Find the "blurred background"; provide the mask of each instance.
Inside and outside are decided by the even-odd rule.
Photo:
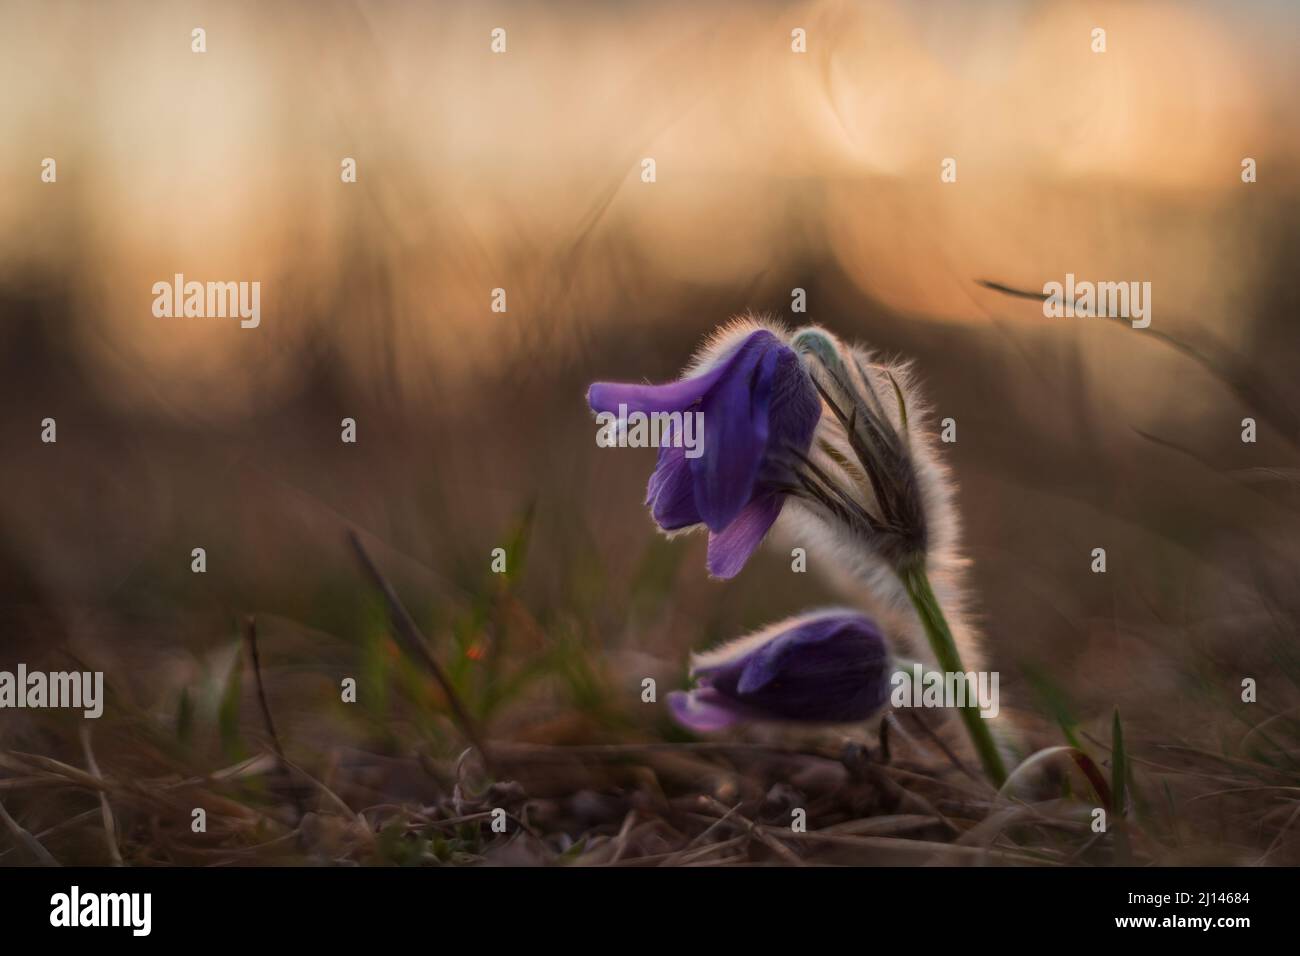
[[[400,752],[412,738],[449,741],[441,695],[394,652],[383,612],[343,541],[356,528],[495,738],[560,742],[672,738],[661,710],[640,703],[641,677],[680,687],[688,652],[832,598],[815,573],[793,576],[783,551],[764,552],[733,582],[705,580],[703,538],[659,539],[641,505],[653,452],[597,450],[584,390],[593,379],[668,380],[715,325],[747,310],[810,323],[916,361],[938,416],[957,419],[958,443],[942,446],[957,478],[976,607],[1007,706],[1034,726],[1062,721],[1106,728],[1117,705],[1157,775],[1180,746],[1212,749],[1293,766],[1300,748],[1250,730],[1269,717],[1295,741],[1300,536],[1297,296],[1300,12],[1292,3],[879,2],[747,3],[0,2],[0,666],[66,667],[69,656],[105,671],[121,711],[170,730],[211,763],[250,752],[258,704],[238,681],[242,618],[255,614],[281,738],[304,762],[357,745]],[[981,286],[981,279],[1032,291],[1065,277],[1152,282],[1150,329],[1096,319],[1045,319],[1040,304]],[[153,316],[151,286],[178,273],[198,281],[261,281],[261,324]],[[1291,797],[1263,796],[1200,833],[1231,856],[1257,839],[1260,814],[1294,810]],[[57,748],[58,733],[11,711],[0,735]],[[359,678],[357,710],[337,705],[340,679]],[[1239,703],[1242,678],[1260,682],[1256,710]],[[509,574],[489,573],[495,547],[509,550]],[[1108,573],[1090,573],[1092,548],[1107,548]],[[190,573],[192,548],[207,549],[207,574]],[[57,419],[57,445],[39,441],[43,418]],[[340,442],[341,418],[357,420],[357,444]],[[806,290],[807,314],[790,314],[792,289]],[[357,160],[357,182],[339,181],[344,157]],[[1258,420],[1258,442],[1240,441],[1246,416]],[[957,182],[939,181],[944,158],[957,159]],[[190,52],[193,28],[206,30],[207,53]],[[41,182],[43,158],[57,160],[57,183]],[[1243,158],[1257,161],[1258,182],[1242,183]],[[793,29],[806,30],[807,53],[791,52]],[[491,311],[494,288],[506,289],[508,312]],[[506,29],[506,53],[490,51],[495,27]],[[655,159],[656,182],[641,181],[642,159]],[[1106,30],[1106,52],[1092,52],[1093,28]]]

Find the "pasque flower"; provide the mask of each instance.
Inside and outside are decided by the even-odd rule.
[[[675,691],[667,698],[672,714],[681,724],[700,732],[716,731],[744,721],[775,721],[841,723],[864,720],[880,709],[889,699],[891,662],[884,638],[873,622],[859,613],[832,609],[787,620],[693,658],[691,672],[698,685],[689,692]]]
[[[682,447],[663,446],[648,485],[646,503],[659,527],[668,533],[704,525],[709,529],[708,570],[717,577],[729,578],[738,573],[779,516],[790,480],[790,449],[807,452],[821,411],[821,403],[804,364],[780,330],[744,319],[721,331],[700,353],[681,379],[662,385],[597,383],[589,387],[588,402],[595,413],[640,412],[646,414],[700,411],[703,422],[702,453],[690,458]]]
[[[872,558],[895,570],[925,563],[936,536],[951,519],[938,513],[947,509],[947,485],[926,444],[914,431],[914,419],[921,409],[907,366],[877,363],[872,355],[856,347],[842,344],[825,331],[809,327],[795,334],[794,347],[810,357],[810,370],[818,392],[830,413],[818,432],[814,453],[801,457],[797,475],[801,496],[834,520],[837,531],[853,538],[857,556]]]
[[[737,574],[793,496],[806,533],[831,539],[834,555],[825,564],[832,573],[846,567],[867,585],[862,598],[886,605],[890,614],[912,610],[942,671],[964,674],[963,655],[944,610],[955,605],[948,572],[960,567],[951,484],[921,420],[926,412],[906,366],[886,363],[816,327],[803,328],[793,336],[750,320],[727,327],[704,348],[681,379],[664,385],[596,383],[587,398],[596,414],[667,416],[689,413],[703,417],[703,440],[694,457],[673,441],[661,442],[658,464],[648,484],[646,503],[659,526],[668,533],[704,525],[709,529],[708,569],[719,578]],[[889,699],[889,655],[880,631],[870,619],[854,612],[833,610],[785,622],[693,660],[696,689],[671,695],[670,707],[679,721],[697,730],[717,730],[743,720],[848,722],[866,719]],[[977,709],[966,705],[960,713],[991,782],[1000,786],[1007,776],[998,747]],[[958,628],[969,659],[976,655],[972,631]],[[929,576],[933,569],[941,586],[937,595]]]
[[[796,332],[791,344],[809,359],[809,369],[828,414],[822,418],[809,454],[796,453],[795,489],[802,505],[828,529],[841,554],[849,555],[873,594],[895,604],[911,604],[940,669],[952,673],[964,673],[963,655],[929,577],[932,566],[955,566],[956,517],[948,473],[933,453],[931,440],[918,422],[925,409],[907,366],[880,362],[860,348],[842,343],[825,330],[810,327]],[[974,707],[964,707],[960,715],[990,779],[1000,787],[1006,775],[999,750],[985,721]],[[975,655],[973,634],[961,629],[969,659]]]

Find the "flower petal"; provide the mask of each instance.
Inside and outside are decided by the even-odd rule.
[[[596,412],[618,413],[620,405],[626,406],[627,411],[644,413],[682,411],[701,400],[723,372],[720,368],[695,377],[659,385],[647,384],[598,382],[590,386],[587,397],[589,406]]]
[[[882,636],[867,618],[853,614],[820,617],[786,632],[749,655],[737,675],[734,667],[728,674],[716,674],[711,682],[721,694],[733,696],[738,704],[778,719],[836,722],[865,719],[881,707],[889,696],[889,655]]]
[[[711,732],[721,730],[740,722],[745,717],[745,710],[707,686],[689,692],[673,691],[668,695],[668,704],[674,719],[690,729],[700,732]]]
[[[798,356],[791,350],[783,349],[779,351],[777,366],[774,374],[769,429],[769,454],[783,457],[788,445],[805,452],[809,449],[822,411],[822,402],[810,377]]]
[[[666,532],[701,523],[701,518],[695,504],[693,480],[684,449],[679,447],[665,447],[660,450],[658,466],[652,474],[647,487],[646,505],[650,506],[654,520]]]
[[[733,521],[753,496],[769,437],[769,416],[773,379],[781,349],[752,346],[747,343],[730,370],[705,397],[702,406],[704,430],[702,455],[690,462],[696,481],[696,505],[704,521],[712,531],[720,532]]]
[[[864,619],[842,616],[828,616],[813,619],[780,635],[757,649],[746,658],[736,686],[737,692],[742,695],[757,693],[778,679],[792,673],[802,676],[814,676],[820,672],[840,667],[846,658],[851,658],[860,653],[870,655],[871,642],[859,639]],[[838,643],[827,646],[832,640]]]
[[[721,728],[741,720],[756,720],[837,723],[865,720],[889,702],[892,665],[885,639],[872,620],[857,612],[834,609],[773,625],[703,656],[708,666],[692,666],[699,685],[690,699],[677,705],[688,717],[707,729]]]
[[[710,532],[707,561],[709,573],[718,578],[727,579],[733,577],[739,572],[775,522],[781,511],[784,496],[777,493],[767,493],[753,499],[722,532]]]
[[[618,413],[619,405],[626,405],[628,412],[682,411],[705,398],[706,394],[722,379],[731,375],[735,365],[778,340],[769,330],[759,328],[739,343],[735,349],[701,372],[668,383],[657,385],[647,384],[598,382],[590,386],[587,397],[589,406],[596,412]]]

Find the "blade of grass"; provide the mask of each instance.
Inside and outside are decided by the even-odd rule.
[[[492,764],[489,752],[485,747],[474,722],[449,679],[428,648],[422,634],[390,583],[386,580],[362,544],[355,531],[348,530],[348,540],[362,568],[371,581],[385,597],[395,634],[404,650],[427,669],[438,683],[446,696],[454,718],[461,732],[479,753],[485,765],[490,771]]]
[[[1112,812],[1119,816],[1123,816],[1126,800],[1126,784],[1128,769],[1128,763],[1124,745],[1122,726],[1118,709],[1116,708],[1113,715],[1112,726],[1112,776],[1111,789],[1112,797],[1111,806]]]
[[[1128,760],[1124,743],[1122,725],[1118,708],[1113,713],[1112,728],[1112,811],[1117,853],[1122,863],[1128,863],[1131,859],[1131,850],[1124,816],[1126,803],[1128,772]]]

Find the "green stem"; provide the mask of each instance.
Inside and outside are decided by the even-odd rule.
[[[953,636],[933,591],[923,566],[899,571],[899,575],[920,618],[932,650],[941,669],[949,673],[965,673]],[[1007,775],[1002,759],[987,723],[980,715],[978,702],[967,701],[960,714],[986,774],[995,786],[1000,788],[1006,780]]]

